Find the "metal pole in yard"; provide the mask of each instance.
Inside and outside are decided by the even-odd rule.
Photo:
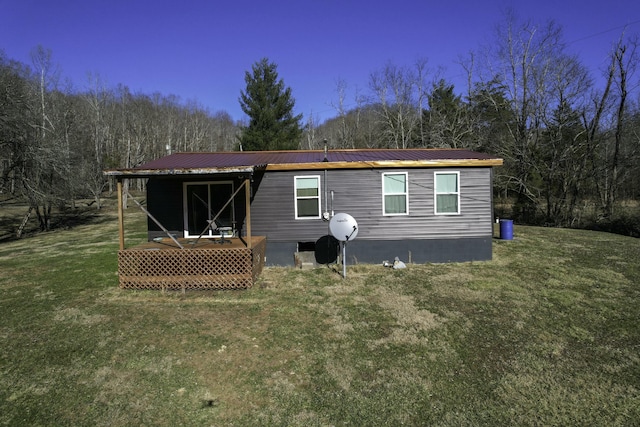
[[[343,278],[346,278],[346,242],[342,241],[344,242],[341,242],[342,246],[342,256],[343,274]]]

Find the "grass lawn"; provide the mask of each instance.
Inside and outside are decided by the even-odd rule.
[[[0,425],[33,426],[187,426],[262,425],[312,426],[371,425],[487,426],[506,425],[640,426],[640,240],[598,232],[514,226],[514,241],[494,241],[494,259],[490,262],[411,266],[398,272],[375,265],[349,266],[346,280],[330,268],[305,271],[283,268],[266,268],[254,289],[243,291],[169,293],[119,290],[117,286],[117,222],[112,208],[71,228],[0,243]],[[128,245],[145,239],[145,216],[131,207],[127,213]]]

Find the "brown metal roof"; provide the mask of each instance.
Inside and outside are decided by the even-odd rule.
[[[498,166],[502,164],[502,159],[487,154],[461,149],[371,149],[367,150],[328,150],[326,162],[324,150],[233,152],[216,152],[212,153],[196,152],[177,153],[151,161],[131,169],[121,169],[105,171],[106,175],[123,176],[142,176],[176,174],[237,173],[248,173],[257,168],[265,168],[269,170],[343,169],[390,167],[424,167],[469,166]]]

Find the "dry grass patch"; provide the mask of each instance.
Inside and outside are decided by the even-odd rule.
[[[372,345],[374,348],[380,345],[390,344],[406,344],[419,345],[425,338],[425,334],[432,329],[438,327],[443,320],[436,315],[427,310],[420,309],[416,306],[415,299],[411,296],[400,294],[395,288],[381,287],[376,290],[374,300],[381,308],[390,314],[395,320],[396,325],[393,326],[392,331],[387,337],[373,341]]]
[[[55,322],[69,323],[81,326],[88,326],[106,322],[110,320],[108,316],[101,314],[88,314],[83,310],[74,307],[70,308],[64,308],[56,310],[53,319]],[[54,299],[52,295],[51,299]]]

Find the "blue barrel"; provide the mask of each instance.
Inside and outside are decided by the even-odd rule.
[[[504,219],[500,219],[500,238],[504,240],[512,240],[513,238],[513,220]]]

